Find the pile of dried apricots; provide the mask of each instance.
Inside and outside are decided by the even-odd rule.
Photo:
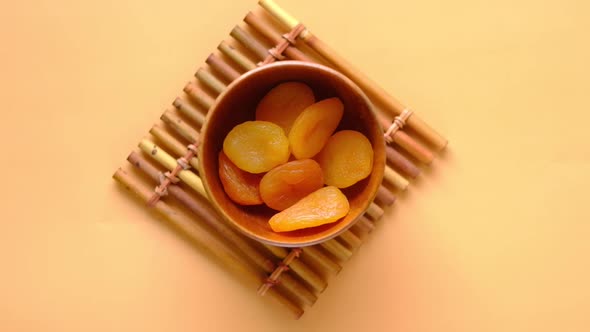
[[[373,165],[373,151],[370,141],[360,132],[349,130],[334,132],[342,119],[344,107],[339,98],[329,98],[317,102],[311,87],[299,82],[287,82],[278,85],[268,92],[258,104],[256,110],[255,121],[247,121],[236,126],[225,137],[222,150],[219,154],[219,174],[224,190],[231,200],[240,205],[258,205],[265,204],[278,212],[268,220],[274,232],[283,232],[317,226],[337,221],[347,215],[350,209],[348,198],[338,189],[349,187],[370,175]]]

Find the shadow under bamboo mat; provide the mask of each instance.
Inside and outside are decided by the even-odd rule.
[[[163,219],[231,273],[236,274],[247,286],[282,305],[297,318],[316,302],[318,297],[328,285],[329,279],[340,271],[343,266],[367,239],[386,209],[394,203],[398,192],[406,190],[409,185],[434,158],[436,153],[445,148],[447,141],[410,110],[353,67],[298,21],[272,1],[262,0],[256,8],[231,30],[229,38],[221,42],[161,116],[160,121],[151,128],[148,136],[140,140],[137,151],[132,151],[128,157],[129,166],[119,168],[113,177],[131,192],[145,202],[155,203],[145,207],[157,211]],[[196,142],[207,112],[230,83],[246,72],[266,63],[283,59],[314,62],[332,67],[350,78],[367,94],[377,111],[388,145],[386,149],[387,162],[383,181],[375,200],[351,228],[334,239],[313,246],[291,249],[261,244],[234,230],[211,205],[198,174],[198,157],[191,152],[191,145]],[[167,180],[164,175],[168,170],[178,177],[178,184]],[[161,190],[155,200],[153,194]],[[162,188],[160,184],[165,181],[167,185]]]

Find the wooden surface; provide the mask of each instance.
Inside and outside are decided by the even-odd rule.
[[[486,1],[348,2],[280,1],[315,33],[449,139],[449,149],[402,192],[366,244],[350,259],[300,321],[294,322],[285,311],[255,297],[252,292],[164,225],[109,178],[129,153],[217,45],[254,5],[256,1],[198,2],[83,2],[34,0],[0,5],[0,98],[3,102],[0,135],[3,143],[0,257],[3,268],[0,280],[0,331],[190,331],[199,330],[240,331],[587,331],[590,321],[589,211],[586,206],[590,164],[588,99],[590,47],[587,42],[589,5],[581,1]]]

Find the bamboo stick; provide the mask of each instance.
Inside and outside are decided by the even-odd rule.
[[[221,242],[204,229],[195,223],[193,220],[178,213],[165,202],[159,201],[155,204],[154,208],[161,216],[175,228],[180,230],[197,245],[203,250],[218,261],[225,267],[235,274],[242,276],[244,281],[251,287],[257,287],[263,282],[264,276],[259,273],[248,264],[247,264],[231,253],[228,247]],[[143,201],[147,201],[153,194],[153,189],[146,186],[137,178],[132,176],[120,168],[112,177],[119,182]],[[300,318],[303,313],[303,309],[286,296],[282,294],[276,289],[271,289],[267,294],[288,309],[296,318]]]
[[[375,201],[379,204],[386,205],[384,206],[389,206],[393,204],[395,202],[396,198],[391,192],[384,187],[380,186],[377,193]]]
[[[324,248],[338,258],[343,257],[349,257],[345,259],[349,259],[352,254],[353,253],[339,243],[330,243]],[[284,248],[269,245],[265,245],[270,251],[278,257],[283,258],[286,256],[287,252]],[[359,241],[354,240],[354,234],[347,230],[338,236],[337,239],[339,239],[346,243],[350,241],[355,244]],[[325,241],[327,242],[339,242],[335,239]],[[308,247],[303,247],[304,250]],[[319,244],[323,246],[323,243]]]
[[[355,224],[351,226],[350,231],[354,234],[364,243],[366,240],[369,234],[373,231],[375,227],[374,222],[370,220],[364,215],[355,223]]]
[[[325,241],[321,243],[319,245],[325,249],[336,258],[341,261],[347,261],[352,255],[353,254],[351,250],[350,250],[334,239],[326,241]]]
[[[374,221],[378,220],[383,216],[384,212],[379,206],[375,204],[371,204],[368,209],[366,213],[366,215],[370,216]]]
[[[360,71],[355,68],[322,41],[306,29],[300,36],[306,43],[320,55],[331,63],[340,71],[350,78],[363,88],[367,93],[375,102],[396,115],[401,114],[407,107],[394,98]],[[421,136],[438,150],[441,150],[446,147],[448,141],[430,127],[415,114],[410,116],[406,122],[408,126]],[[260,0],[259,4],[269,12],[276,19],[289,29],[295,27],[299,22],[285,11],[272,0]]]
[[[308,278],[303,280],[307,282],[319,292],[323,292],[327,286],[327,282],[322,278],[306,264],[300,260],[293,260],[289,266],[294,272],[301,276],[308,276]],[[268,249],[274,256],[280,259],[284,259],[289,253],[287,249],[280,247],[268,245],[264,244],[264,247]],[[328,257],[324,257],[324,264],[332,264]]]
[[[162,149],[152,142],[147,139],[143,139],[139,144],[140,149],[170,171],[174,170],[178,166],[177,161]],[[208,197],[202,183],[201,179],[190,170],[183,170],[179,172],[178,177],[181,180],[201,195],[206,198]]]
[[[187,151],[187,147],[174,137],[170,134],[163,128],[155,124],[150,130],[150,134],[151,134],[160,141],[161,141],[163,145],[171,151],[177,156],[184,156]],[[188,161],[193,168],[198,169],[198,160],[195,156]]]
[[[209,72],[203,68],[199,68],[197,72],[195,73],[195,77],[206,86],[209,88],[218,95],[219,94],[226,88],[225,84],[215,77]]]
[[[259,4],[274,17],[281,23],[287,27],[287,28],[291,29],[297,25],[300,22],[292,16],[276,3],[273,1],[267,1],[261,0],[263,1],[259,1]]]
[[[306,255],[316,262],[328,271],[333,274],[337,274],[341,271],[342,267],[336,262],[332,260],[332,259],[322,252],[322,250],[317,246],[310,246],[302,248],[305,255]]]
[[[215,101],[212,97],[211,97],[204,91],[191,82],[188,82],[182,90],[188,95],[202,107],[207,111],[211,108]]]
[[[398,173],[392,169],[388,167],[385,167],[384,174],[384,180],[393,185],[401,190],[406,190],[409,184],[409,182]]]
[[[264,59],[268,53],[268,49],[263,45],[254,39],[254,37],[249,34],[239,26],[235,26],[233,30],[231,31],[230,35],[234,38],[244,46],[250,51],[258,58]]]
[[[386,155],[388,160],[393,164],[402,172],[412,178],[416,178],[420,173],[420,169],[399,152],[390,146],[386,146]]]
[[[320,245],[335,257],[342,261],[346,261],[352,257],[353,252],[341,243],[341,236],[337,237],[327,241],[321,242]]]
[[[181,113],[191,120],[195,124],[199,126],[202,126],[205,120],[205,115],[196,109],[186,101],[180,98],[176,98],[173,103],[173,106],[178,109]]]
[[[282,38],[280,35],[275,34],[274,29],[269,25],[253,13],[249,12],[244,19],[244,21],[268,40],[274,45],[276,45],[281,42]],[[313,62],[310,58],[298,49],[294,47],[288,47],[285,51],[285,55],[290,58],[294,60],[304,61],[309,62]]]
[[[268,249],[273,255],[281,259],[284,259],[288,254],[288,249],[281,247],[270,245],[263,243],[262,243],[264,247]]]
[[[206,63],[216,72],[227,82],[231,82],[238,78],[241,74],[236,70],[216,55],[212,53],[206,60]]]
[[[405,190],[409,184],[408,180],[407,180],[393,169],[389,167],[385,167],[384,174],[384,181],[388,183],[401,190]]]
[[[276,269],[274,269],[267,279],[266,282],[261,285],[258,289],[257,293],[262,296],[263,296],[267,293],[269,289],[273,287],[274,283],[280,281],[283,273],[288,271],[291,263],[295,260],[297,260],[301,252],[301,249],[293,249],[287,256],[279,265]],[[285,276],[289,276],[288,274]],[[315,296],[314,294],[311,295]]]
[[[319,243],[318,245],[302,247],[303,252],[309,256],[323,267],[332,273],[337,274],[341,270],[341,266],[332,258],[324,254],[317,248],[322,246]],[[283,259],[288,255],[288,250],[284,248],[269,245],[265,245],[266,248],[277,257]],[[337,251],[339,248],[335,246],[332,246],[332,249],[336,248]]]
[[[375,200],[378,204],[382,204],[387,206],[392,205],[396,198],[390,190],[382,185],[380,185],[376,195]]]
[[[185,122],[178,116],[169,110],[167,110],[161,115],[161,120],[171,127],[179,134],[189,142],[191,143],[195,143],[199,135],[199,133],[189,125]]]
[[[258,251],[243,238],[229,228],[223,221],[211,205],[206,204],[193,198],[180,187],[175,185],[172,185],[167,188],[170,195],[179,201],[192,212],[200,217],[200,221],[204,223],[216,231],[230,248],[233,246],[266,273],[272,273],[275,268],[274,263],[264,255]],[[281,275],[280,281],[284,287],[305,304],[312,305],[318,298],[289,274],[286,273]],[[152,165],[143,157],[139,153],[133,152],[128,156],[128,161],[133,165],[149,176],[153,181],[158,181],[160,172],[157,168]]]
[[[391,135],[391,142],[395,143],[419,161],[428,165],[432,162],[434,158],[434,154],[426,147],[408,135],[400,128]],[[389,120],[384,114],[378,113],[379,120],[386,131],[392,125],[393,121]]]
[[[373,231],[375,227],[373,222],[370,220],[364,215],[362,216],[361,216],[355,225],[359,226],[361,228],[369,233]]]
[[[170,111],[165,111],[161,117],[162,121],[167,124],[169,128],[182,137],[187,141],[194,144],[196,142],[199,135],[199,132],[188,124],[183,121],[179,116],[174,113]]]
[[[355,251],[359,249],[362,244],[362,243],[361,239],[356,236],[351,230],[347,230],[347,231],[342,233],[339,237],[340,241],[341,239],[347,247],[353,251]]]
[[[219,50],[245,71],[249,71],[256,68],[256,64],[247,57],[243,55],[226,41],[222,41],[218,47]]]
[[[370,232],[370,231],[358,225],[358,223],[355,223],[352,227],[351,225],[350,231],[352,232],[364,243]]]
[[[434,159],[434,154],[427,149],[427,148],[420,144],[405,133],[404,131],[399,130],[392,136],[393,142],[394,142],[420,161],[428,165],[431,164]]]

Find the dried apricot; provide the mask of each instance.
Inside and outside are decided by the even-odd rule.
[[[315,156],[322,148],[337,127],[342,117],[344,107],[339,98],[329,98],[316,103],[308,107],[298,116],[293,125],[289,134],[289,141],[293,155],[298,159],[306,159]]]
[[[278,85],[269,91],[262,99],[257,106],[256,111],[256,120],[267,121],[274,123],[282,127],[287,136],[294,122],[303,110],[315,102],[315,98],[313,92],[309,86],[299,82],[287,82]]]
[[[269,221],[270,227],[276,232],[282,232],[318,226],[325,224],[334,222],[347,215],[350,209],[349,203],[345,195],[337,188],[332,186],[328,186],[317,190],[303,198],[290,207],[274,215]]]
[[[328,141],[322,150],[316,157],[316,159],[320,165],[324,174],[325,184],[341,188],[345,188],[350,186],[365,178],[371,173],[373,166],[373,150],[370,141],[360,132],[349,130],[343,130],[334,134]]]
[[[310,159],[292,161],[277,167],[265,174],[260,183],[260,194],[264,203],[271,208],[280,211],[290,207],[304,197],[322,187],[323,187],[324,181],[320,165],[315,161]]]
[[[263,175],[254,174],[243,171],[239,168],[221,151],[218,158],[219,164],[219,176],[225,192],[233,202],[243,205],[258,205],[263,203],[262,199],[259,192],[259,186],[262,176]]]
[[[223,143],[223,151],[234,164],[241,169],[247,172],[256,174],[266,172],[279,165],[288,161],[290,155],[289,148],[289,142],[281,127],[273,123],[265,121],[248,121],[235,126],[228,134]]]

